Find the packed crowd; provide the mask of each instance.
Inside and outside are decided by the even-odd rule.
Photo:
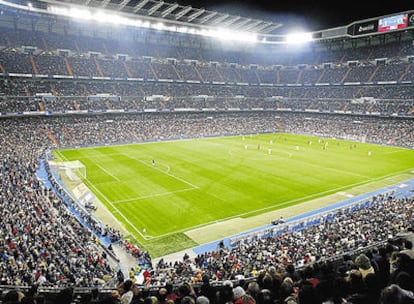
[[[8,51],[17,51],[23,46],[30,46],[36,48],[36,54],[50,55],[61,54],[56,50],[65,50],[64,55],[77,56],[90,52],[97,53],[106,58],[118,58],[119,54],[126,55],[127,59],[134,58],[171,58],[178,61],[187,60],[202,62],[224,62],[242,65],[253,64],[268,66],[279,65],[283,66],[305,64],[312,65],[316,64],[355,61],[362,60],[367,65],[376,58],[392,58],[395,53],[401,56],[413,55],[411,40],[403,41],[395,40],[395,43],[389,43],[376,48],[368,44],[364,47],[352,48],[331,48],[321,45],[320,56],[315,58],[313,49],[309,48],[304,52],[300,50],[287,48],[273,49],[269,53],[269,47],[258,45],[254,47],[240,45],[236,48],[230,48],[220,44],[213,44],[209,41],[195,35],[191,36],[186,35],[182,36],[160,31],[141,31],[138,36],[132,31],[124,31],[118,35],[110,35],[106,38],[98,37],[91,32],[80,30],[75,24],[71,34],[62,32],[58,20],[51,20],[50,31],[34,30],[5,28],[0,33],[0,45]],[[48,23],[48,17],[44,16],[42,20],[36,21]],[[65,28],[70,31],[72,25],[65,23]]]
[[[282,62],[257,64],[256,57],[248,52],[243,56],[238,53],[237,58],[243,61],[235,63],[233,53],[228,50],[216,61],[208,57],[190,61],[192,48],[164,48],[159,45],[146,44],[147,52],[156,54],[159,50],[159,56],[151,57],[146,55],[132,53],[121,59],[97,50],[104,45],[106,51],[119,46],[117,41],[76,37],[79,41],[72,45],[73,36],[62,37],[55,33],[33,33],[20,30],[14,35],[5,32],[0,35],[7,47],[0,50],[0,65],[5,73],[0,80],[0,112],[5,113],[48,111],[53,112],[127,110],[138,111],[153,110],[160,111],[182,109],[241,109],[245,110],[258,109],[331,112],[395,116],[410,116],[414,113],[413,86],[409,84],[414,72],[413,66],[407,56],[411,55],[412,49],[408,43],[398,43],[398,53],[396,44],[390,43],[380,48],[363,48],[333,51],[305,52],[296,58],[294,54],[287,53],[282,56],[273,56]],[[20,43],[23,38],[33,42],[38,49],[35,53],[21,52]],[[104,97],[92,100],[89,96],[103,93],[121,97],[117,100]],[[70,54],[63,55],[54,49],[60,43],[69,48]],[[32,77],[9,76],[8,72],[28,75],[37,74],[42,76]],[[48,93],[53,97],[43,99],[35,95]],[[42,35],[41,44],[31,38]],[[380,64],[373,58],[389,58]],[[63,75],[54,79],[52,75]],[[75,77],[67,80],[66,76]],[[195,56],[200,53],[198,48]]]
[[[231,111],[240,110],[264,110],[305,112],[310,111],[334,113],[394,116],[413,116],[414,111],[413,87],[392,85],[382,86],[343,87],[309,88],[293,87],[244,87],[228,85],[188,84],[179,84],[175,85],[158,83],[152,84],[145,83],[109,82],[95,81],[74,83],[69,81],[55,82],[42,82],[41,86],[37,87],[38,81],[13,79],[13,81],[0,81],[0,89],[6,96],[0,96],[0,113],[15,113],[47,111],[53,113],[63,113],[68,114],[81,113],[85,111],[145,111],[152,110],[160,112],[165,111],[176,111],[184,109],[188,111],[197,111],[208,110],[212,111],[223,110]],[[51,96],[34,96],[39,92],[47,93]],[[69,94],[68,96],[54,95],[50,92]],[[97,96],[101,92],[109,92],[107,96]],[[29,91],[31,96],[26,96],[25,91]],[[9,96],[14,92],[18,95]]]
[[[242,112],[230,113],[226,112],[210,113],[142,113],[71,116],[54,117],[44,120],[45,126],[53,135],[60,147],[71,147],[108,144],[117,144],[147,141],[201,137],[278,132],[298,133],[326,137],[333,137],[352,140],[414,148],[414,127],[411,119],[337,115],[310,113],[283,113],[269,111],[265,112]]]
[[[35,175],[38,161],[43,152],[52,146],[51,133],[61,146],[148,141],[182,137],[213,136],[230,134],[258,133],[279,131],[280,124],[289,132],[339,136],[365,136],[367,141],[393,142],[404,147],[413,143],[411,122],[396,118],[389,122],[376,118],[368,119],[361,124],[353,124],[353,120],[338,120],[320,115],[309,115],[311,119],[291,114],[284,117],[269,113],[257,113],[221,114],[210,116],[203,114],[167,114],[150,113],[110,116],[62,117],[36,118],[10,118],[1,120],[2,160],[2,207],[3,284],[18,285],[30,285],[36,283],[64,286],[70,283],[76,286],[91,286],[101,284],[115,273],[105,252],[96,245],[96,236],[103,236],[103,228],[86,213],[81,212],[55,183],[56,192],[41,187]],[[179,262],[173,265],[161,262],[157,264],[150,278],[153,285],[164,284],[175,276],[177,284],[183,278],[197,277],[196,269],[200,269],[214,280],[234,279],[241,276],[249,277],[275,262],[301,264],[308,254],[311,260],[325,258],[385,240],[408,228],[411,220],[404,217],[411,211],[413,201],[387,198],[376,199],[376,205],[352,214],[339,214],[334,221],[293,234],[266,240],[258,240],[250,244],[241,243],[230,251],[213,252],[199,257],[193,262]],[[119,240],[121,236],[115,232],[108,230],[114,236],[113,241]],[[74,211],[81,214],[82,222],[74,217]],[[271,246],[281,246],[273,250]],[[388,127],[378,128],[379,124]],[[387,218],[387,225],[382,224]]]
[[[103,225],[73,201],[55,180],[46,163],[51,187],[42,186],[36,175],[40,159],[53,147],[71,147],[282,131],[414,148],[414,127],[411,117],[392,117],[413,115],[412,85],[362,85],[311,86],[317,83],[332,83],[412,80],[414,69],[407,60],[377,66],[370,58],[393,57],[397,49],[401,58],[412,54],[411,43],[391,44],[381,48],[362,48],[351,51],[321,52],[319,57],[337,65],[316,69],[314,54],[265,56],[265,50],[247,53],[210,48],[176,47],[147,43],[136,49],[125,41],[50,33],[10,30],[0,32],[0,66],[7,73],[121,78],[117,80],[61,80],[2,77],[0,81],[0,112],[50,111],[54,112],[79,111],[132,110],[128,113],[7,117],[0,119],[1,168],[0,181],[0,285],[9,285],[0,296],[2,303],[36,303],[249,304],[414,303],[414,253],[410,239],[396,238],[406,231],[412,240],[414,198],[396,198],[391,194],[376,196],[365,207],[341,210],[319,220],[318,224],[264,238],[248,239],[190,259],[187,255],[175,262],[159,261],[144,273],[144,283],[138,285],[133,269],[128,279],[118,270],[116,257],[98,242],[98,237],[108,237],[111,243],[122,241],[129,252],[139,261],[151,264],[151,256],[125,240],[117,230]],[[90,99],[86,97],[104,92],[121,98]],[[29,54],[19,51],[20,46],[29,44],[39,49]],[[103,289],[115,277],[119,288]],[[52,93],[52,98],[37,98],[35,93]],[[161,113],[176,109],[195,109],[181,113]],[[128,60],[121,60],[112,54],[128,53]],[[72,54],[55,54],[56,49],[66,49]],[[91,50],[105,56],[86,56]],[[330,111],[330,114],[313,113],[307,110]],[[45,287],[60,288],[44,293]],[[143,78],[136,83],[125,78]],[[354,115],[340,115],[333,112],[349,112]],[[376,97],[365,102],[360,97]],[[76,292],[79,287],[87,287],[86,291]],[[348,60],[359,60],[351,67]],[[384,115],[364,116],[368,112]],[[310,85],[294,87],[287,84]],[[270,83],[282,86],[265,86]]]
[[[350,66],[346,63],[342,63],[329,68],[325,67],[305,66],[301,68],[297,66],[282,66],[277,68],[273,66],[266,66],[231,64],[225,62],[218,64],[213,64],[184,61],[176,61],[172,62],[167,59],[159,59],[155,61],[150,61],[140,58],[124,61],[113,58],[91,58],[86,55],[77,57],[64,57],[56,55],[35,55],[16,52],[0,51],[0,62],[6,73],[16,73],[29,75],[35,74],[42,78],[46,78],[50,75],[56,75],[93,78],[91,77],[102,77],[125,80],[129,78],[147,80],[166,80],[178,82],[185,80],[210,83],[248,84],[252,85],[265,84],[289,85],[296,84],[339,84],[360,82],[365,83],[392,81],[411,81],[414,70],[409,62],[405,60],[397,64],[390,64],[378,65],[374,64]]]
[[[0,153],[2,161],[1,174],[1,197],[0,242],[2,257],[0,264],[1,268],[1,285],[31,286],[35,284],[57,286],[64,286],[71,284],[78,286],[91,286],[95,284],[102,285],[105,280],[113,275],[114,270],[96,242],[96,237],[85,227],[78,222],[60,198],[52,191],[42,186],[36,175],[40,155],[50,146],[50,140],[41,128],[33,128],[34,121],[1,121],[1,148]]]
[[[203,254],[191,259],[184,255],[181,261],[166,263],[162,259],[155,265],[153,270],[145,273],[145,285],[138,285],[133,275],[125,279],[123,275],[118,276],[118,287],[107,290],[96,288],[81,292],[75,292],[70,286],[55,293],[45,293],[32,288],[25,292],[14,290],[6,291],[3,296],[3,303],[101,303],[204,304],[332,304],[336,303],[365,304],[405,304],[414,302],[414,253],[412,240],[414,236],[412,211],[414,199],[396,199],[390,193],[374,197],[369,203],[369,208],[364,207],[338,211],[323,219],[320,224],[290,233],[283,233],[277,236],[243,242],[233,248],[221,247],[214,251]],[[395,237],[402,233],[404,237]]]

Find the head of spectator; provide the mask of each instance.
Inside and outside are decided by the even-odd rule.
[[[401,304],[412,303],[413,299],[412,297],[412,293],[410,293],[402,289],[397,285],[395,284],[391,284],[383,289],[381,292],[380,299],[380,303],[383,304]]]
[[[295,267],[296,266],[292,264],[288,264],[285,268],[286,274],[290,277],[295,281],[299,280],[300,278],[300,276]]]
[[[240,286],[236,286],[238,287],[233,288],[233,303],[238,304],[255,304],[256,302],[254,298],[248,294],[246,294],[245,290]]]
[[[257,296],[256,302],[259,304],[270,304],[274,303],[274,296],[272,292],[268,289],[261,289]]]
[[[299,289],[298,296],[298,300],[300,304],[316,304],[320,303],[319,298],[314,287],[312,283],[308,281],[304,281],[300,288]]]
[[[234,302],[234,303],[239,304],[256,304],[256,300],[254,298],[247,294],[245,294],[245,295],[235,301]]]
[[[192,289],[189,283],[185,282],[178,287],[178,296],[179,294],[180,298],[184,298],[186,296],[191,296]]]
[[[414,291],[414,279],[408,272],[402,271],[398,273],[395,278],[395,283],[401,288],[405,290],[412,291]]]
[[[223,280],[223,286],[228,286],[232,288],[233,288],[233,282],[229,280],[225,280],[224,282]]]
[[[210,304],[210,301],[208,297],[204,296],[200,295],[202,296],[198,296],[196,299],[196,304]]]
[[[217,302],[221,304],[228,303],[233,303],[233,288],[228,285],[223,285],[219,290],[217,294]]]
[[[158,292],[157,296],[158,300],[160,303],[164,303],[167,295],[167,289],[163,287],[159,289]]]
[[[318,294],[321,301],[322,302],[326,302],[332,297],[333,293],[333,281],[331,280],[323,280],[315,287],[317,294]]]
[[[202,277],[202,283],[205,284],[209,284],[210,282],[210,276],[207,274],[203,274]]]
[[[233,300],[235,301],[240,298],[246,294],[245,290],[240,286],[236,286],[238,287],[233,288]]]
[[[179,296],[174,290],[174,286],[172,282],[170,281],[168,281],[165,286],[166,292],[166,296],[165,298],[166,302],[170,300],[174,302]]]
[[[362,278],[365,278],[368,273],[373,273],[375,272],[373,267],[372,267],[370,259],[365,254],[361,253],[360,255],[356,257],[355,262],[356,265],[362,276]]]
[[[365,277],[365,284],[367,289],[371,294],[377,292],[379,293],[380,292],[380,288],[378,276],[376,274],[370,273]]]
[[[260,292],[260,287],[258,283],[255,281],[251,281],[253,282],[249,282],[247,286],[246,293],[250,295],[257,301],[257,297]]]
[[[133,284],[132,280],[129,280],[129,279],[125,281],[124,282],[122,285],[122,287],[123,293],[128,292],[130,290],[131,290]]]
[[[404,248],[406,249],[401,250],[401,253],[407,254],[413,261],[414,259],[414,254],[413,245],[411,241],[409,240],[405,240],[404,243]]]
[[[353,270],[350,270],[348,275],[346,278],[347,283],[348,281],[349,288],[349,292],[353,294],[357,294],[363,292],[365,288],[364,278],[363,278],[361,273],[360,271],[356,269],[351,269]]]
[[[268,289],[272,290],[273,282],[273,278],[269,275],[271,274],[267,273],[261,278],[261,288],[266,289]]]
[[[140,289],[138,289],[136,284],[134,284],[132,288],[133,293],[139,297],[139,298],[144,299],[150,296],[151,296],[151,291],[149,286],[144,286],[144,288]]]
[[[189,296],[185,296],[181,299],[180,303],[183,304],[195,304],[195,299],[193,297]]]
[[[286,303],[292,304],[296,303],[296,297],[294,289],[293,281],[288,277],[286,277],[283,281],[280,287],[280,299]]]
[[[396,257],[396,263],[395,261],[397,273],[403,271],[405,271],[411,274],[414,273],[414,268],[413,270],[414,264],[411,258],[405,253],[399,252]]]
[[[119,301],[120,299],[120,294],[118,290],[113,290],[111,293],[111,298],[115,301]]]
[[[329,288],[329,290],[325,290],[325,294],[324,297],[327,297],[327,302],[334,303],[346,303],[345,299],[347,295],[347,289],[348,285],[345,279],[341,277],[337,277],[333,279],[333,281],[328,283],[325,287]]]
[[[158,304],[159,302],[157,297],[153,296],[148,296],[150,297],[146,297],[143,302],[143,304]]]
[[[268,272],[272,277],[276,275],[277,274],[277,270],[275,266],[273,266],[273,265],[269,267]]]

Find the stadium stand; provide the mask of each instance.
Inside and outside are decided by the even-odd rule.
[[[49,151],[57,147],[81,147],[177,139],[257,133],[283,132],[340,138],[386,145],[414,148],[414,117],[412,39],[386,39],[380,44],[355,47],[348,41],[346,47],[339,47],[342,42],[332,42],[332,50],[321,43],[320,50],[295,54],[282,47],[279,56],[269,56],[265,47],[238,51],[213,46],[194,36],[176,38],[171,34],[159,34],[157,42],[149,40],[150,33],[140,33],[147,41],[138,48],[121,39],[93,37],[79,33],[65,34],[59,31],[25,30],[6,21],[27,17],[2,6],[6,18],[0,32],[0,123],[1,193],[0,242],[2,250],[0,287],[2,303],[125,303],[127,295],[133,298],[132,303],[242,304],[249,303],[412,303],[414,299],[414,267],[412,255],[414,199],[389,192],[373,196],[363,202],[314,217],[311,221],[301,221],[285,230],[278,229],[249,239],[241,238],[216,250],[172,262],[161,258],[154,264],[149,254],[123,238],[120,232],[96,219],[67,193],[48,164]],[[125,277],[118,257],[111,248],[119,243],[138,266]],[[38,170],[44,170],[47,179],[41,183],[37,175]],[[143,277],[139,284],[135,278],[139,273]],[[51,17],[43,16],[47,24]]]

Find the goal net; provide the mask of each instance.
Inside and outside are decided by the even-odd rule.
[[[83,179],[86,179],[87,175],[86,174],[86,167],[83,163],[78,160],[74,160],[76,161],[54,162],[50,162],[50,165],[53,166],[57,173],[62,177],[63,173],[70,181],[79,181]]]

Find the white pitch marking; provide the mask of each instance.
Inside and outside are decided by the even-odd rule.
[[[95,189],[95,191],[99,193],[115,210],[131,227],[134,230],[145,239],[149,239],[138,229],[137,229],[135,225],[121,212],[120,212],[118,208],[116,208],[115,204],[110,200],[96,187],[87,179],[88,180],[91,187]],[[114,211],[113,213],[115,213]]]
[[[196,190],[196,188],[187,188],[189,189],[185,189],[179,190],[166,192],[153,194],[134,198],[113,201],[113,203],[120,203],[132,201],[136,201],[145,199],[155,197],[165,196],[173,194],[178,193]]]
[[[122,154],[129,158],[139,162],[143,164],[148,167],[153,168],[153,169],[165,174],[182,182],[196,189],[200,188],[199,187],[185,180],[170,173],[168,169],[167,172],[162,170],[155,166],[153,166],[144,161],[143,160],[132,157],[123,153]]]
[[[119,182],[121,182],[121,180],[106,169],[100,165],[98,164],[94,164],[107,174]]]

